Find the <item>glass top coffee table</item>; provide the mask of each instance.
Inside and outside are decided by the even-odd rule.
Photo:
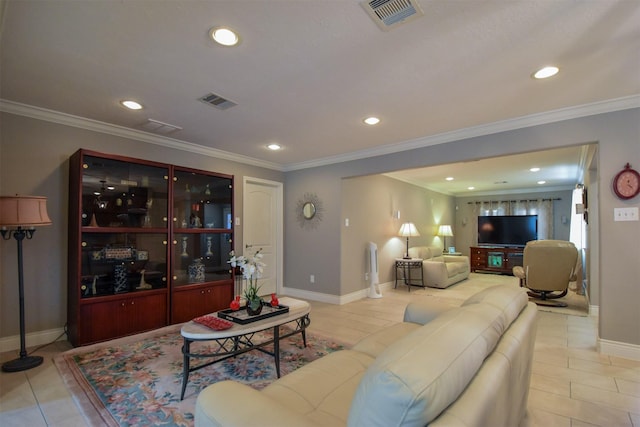
[[[310,323],[309,315],[311,306],[307,302],[287,297],[280,297],[280,305],[290,308],[287,312],[246,324],[234,323],[229,329],[215,330],[191,320],[182,326],[181,332],[184,342],[182,349],[183,355],[183,379],[180,399],[183,400],[190,373],[210,365],[244,353],[253,350],[259,350],[274,357],[277,376],[280,377],[279,343],[281,339],[300,333],[306,347],[306,329]],[[212,353],[191,353],[191,344],[197,341],[214,341],[216,348]],[[273,328],[273,336],[265,340],[257,341],[260,339],[254,334]],[[195,367],[190,367],[191,358],[207,359],[214,359]],[[292,322],[291,329],[282,334],[279,327]],[[273,343],[273,352],[268,351],[264,347]],[[218,316],[216,311],[212,316]]]

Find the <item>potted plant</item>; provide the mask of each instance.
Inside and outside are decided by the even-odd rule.
[[[260,249],[250,258],[239,256],[235,256],[234,251],[230,252],[231,258],[228,262],[233,267],[238,267],[241,269],[243,276],[247,281],[247,285],[244,291],[244,297],[246,301],[246,308],[249,315],[258,315],[262,310],[262,299],[259,294],[260,286],[258,286],[258,280],[261,276],[265,265],[261,260],[263,256]]]

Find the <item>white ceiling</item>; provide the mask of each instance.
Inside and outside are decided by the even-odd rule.
[[[582,183],[582,173],[589,165],[590,160],[595,152],[595,145],[586,145],[485,159],[400,171],[384,174],[391,177],[442,193],[461,197],[488,194],[507,194],[517,192],[542,192],[572,189],[578,183]],[[539,171],[532,172],[530,168],[539,168]],[[446,180],[447,176],[454,180]],[[537,183],[544,180],[543,184]],[[474,187],[471,191],[468,187]]]
[[[606,101],[638,97],[640,93],[640,2],[633,0],[582,1],[567,0],[419,1],[426,15],[385,33],[379,29],[357,1],[247,1],[182,0],[178,1],[1,0],[3,8],[0,95],[5,107],[24,104],[138,130],[151,118],[183,128],[168,135],[174,142],[191,144],[230,153],[283,170],[434,143],[443,134]],[[234,48],[219,47],[208,38],[208,30],[215,25],[229,25],[241,33],[242,43]],[[210,91],[239,104],[222,112],[197,100]],[[552,63],[562,69],[553,79],[538,82],[530,77],[535,68]],[[146,107],[133,113],[119,106],[120,100],[133,97]],[[383,121],[376,127],[363,126],[362,119],[375,114]],[[283,145],[283,151],[271,152],[264,147],[272,141]],[[467,181],[480,182],[462,174],[454,182],[466,188]],[[505,173],[503,180],[514,182],[520,171]]]

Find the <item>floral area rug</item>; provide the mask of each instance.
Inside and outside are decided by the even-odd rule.
[[[277,378],[273,357],[256,350],[209,366],[190,374],[184,400],[180,401],[183,362],[181,349],[183,342],[180,332],[180,325],[173,325],[155,331],[70,350],[57,356],[54,360],[67,386],[90,425],[131,426],[153,425],[176,426],[193,426],[195,403],[199,391],[213,383],[224,380],[232,380],[244,383],[256,389],[262,389]],[[342,344],[321,337],[307,331],[307,345],[305,349],[300,333],[280,341],[280,369],[283,376],[308,363],[331,352],[345,348]],[[212,343],[196,342],[191,345],[191,351],[204,351]],[[192,366],[198,366],[200,359],[191,359]]]

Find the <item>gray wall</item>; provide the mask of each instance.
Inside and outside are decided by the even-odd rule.
[[[285,210],[290,216],[285,219],[285,284],[290,287],[309,289],[309,274],[319,271],[323,279],[314,284],[314,289],[339,295],[356,286],[342,283],[343,270],[351,267],[342,263],[343,243],[343,209],[340,204],[343,179],[409,168],[441,164],[590,143],[598,143],[598,178],[589,185],[598,187],[598,197],[590,201],[590,205],[598,204],[600,223],[590,225],[590,233],[597,232],[600,258],[591,261],[598,264],[600,303],[600,339],[639,345],[640,341],[640,311],[636,309],[640,296],[640,256],[635,242],[640,239],[640,227],[637,222],[613,222],[613,207],[640,206],[640,197],[626,202],[617,199],[610,188],[612,177],[628,162],[640,169],[640,109],[629,109],[489,135],[387,155],[287,173],[285,184]],[[294,219],[296,200],[307,191],[315,192],[325,200],[325,221],[314,231],[301,230]]]
[[[40,227],[32,240],[24,242],[24,266],[26,321],[27,333],[60,328],[66,323],[66,305],[68,185],[68,157],[80,148],[134,157],[234,175],[235,188],[234,199],[235,216],[242,217],[242,184],[244,175],[282,182],[285,178],[281,172],[246,165],[142,142],[10,114],[2,113],[0,117],[0,195],[20,194],[48,196],[48,212],[53,222],[52,226]],[[17,335],[19,331],[16,248],[15,239],[8,242],[0,242],[0,337]],[[242,242],[241,227],[237,227],[235,242]]]

